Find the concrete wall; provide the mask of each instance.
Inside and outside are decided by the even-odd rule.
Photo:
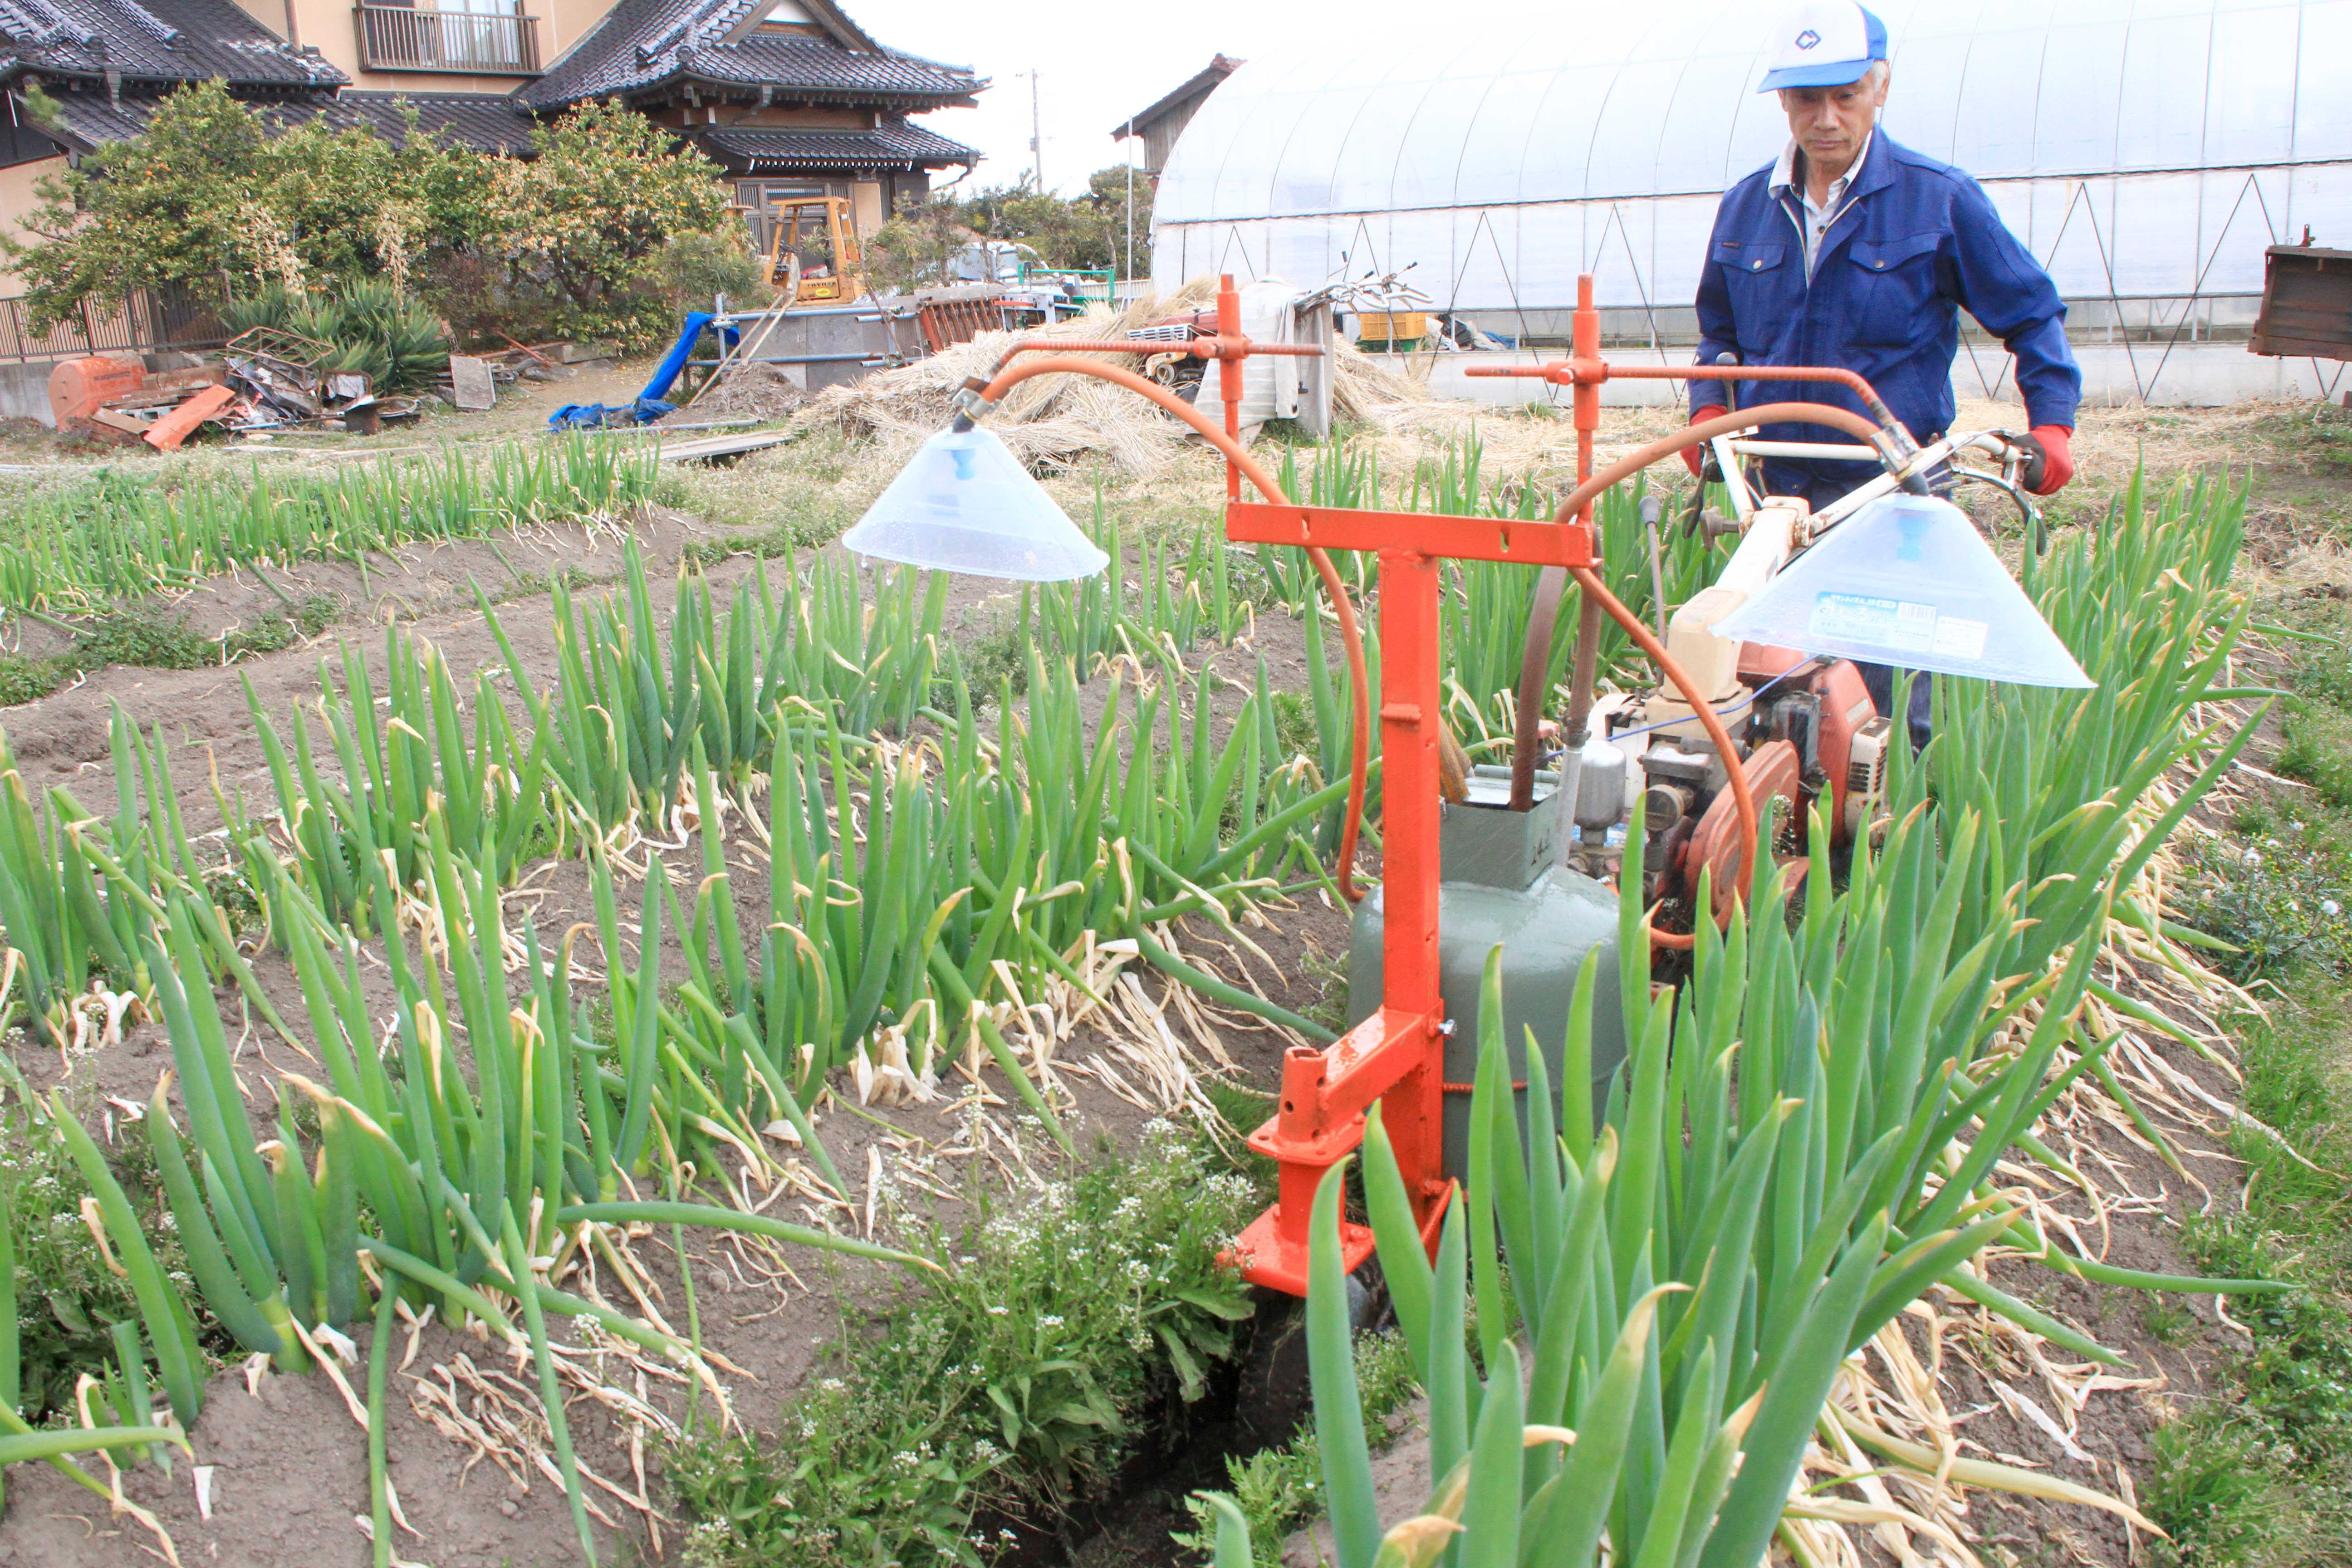
[[[54,429],[56,421],[47,395],[49,379],[58,360],[43,360],[21,363],[0,361],[0,417],[29,418]],[[142,355],[149,374],[198,363],[201,356],[174,352]]]
[[[35,419],[52,429],[56,424],[46,392],[54,362],[11,363],[0,362],[0,416]]]

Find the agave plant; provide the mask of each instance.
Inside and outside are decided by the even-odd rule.
[[[446,368],[450,345],[446,329],[423,303],[377,278],[343,282],[333,293],[290,293],[277,284],[224,307],[224,323],[232,337],[257,327],[269,327],[325,345],[332,353],[319,368],[336,372],[365,374],[378,394],[412,390],[426,384]]]

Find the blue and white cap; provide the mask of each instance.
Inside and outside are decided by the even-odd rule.
[[[1768,69],[1758,90],[1846,85],[1862,79],[1873,63],[1887,59],[1887,31],[1882,20],[1852,0],[1814,0],[1793,6],[1778,25],[1769,43]]]

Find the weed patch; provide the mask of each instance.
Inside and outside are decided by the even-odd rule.
[[[1100,1488],[1143,1437],[1142,1419],[1161,1405],[1188,1405],[1204,1394],[1212,1369],[1235,1355],[1237,1326],[1254,1315],[1245,1286],[1216,1256],[1264,1199],[1256,1183],[1214,1168],[1215,1153],[1168,1122],[1152,1123],[1138,1151],[1049,1184],[1024,1206],[1000,1208],[975,1194],[975,1219],[960,1233],[930,1232],[923,1247],[950,1265],[950,1275],[873,1325],[844,1323],[837,1363],[785,1414],[781,1442],[693,1432],[669,1456],[673,1483],[694,1524],[686,1560],[696,1568],[802,1565],[985,1563]]]
[[[231,630],[221,638],[220,647],[226,659],[279,651],[301,640],[320,636],[335,619],[342,607],[334,596],[313,594],[295,605],[290,616],[278,615],[266,616],[251,626]]]
[[[0,1114],[0,1215],[13,1245],[21,1384],[20,1413],[35,1426],[71,1411],[77,1379],[84,1373],[103,1379],[114,1363],[111,1324],[139,1320],[138,1303],[128,1282],[111,1270],[79,1208],[90,1191],[51,1123],[37,1119],[20,1098]],[[110,1154],[119,1180],[138,1203],[155,1184],[144,1140],[134,1140]],[[161,1215],[144,1227],[166,1275],[184,1289],[190,1284],[170,1215]]]
[[[2227,945],[2227,950],[2209,950],[2209,962],[2240,982],[2287,974],[2302,965],[2338,974],[2352,971],[2352,882],[2308,821],[2294,818],[2258,837],[2200,841],[2186,858],[2190,875],[2177,910],[2181,921]]]
[[[113,664],[167,669],[192,669],[220,662],[222,646],[200,635],[181,617],[167,617],[129,610],[105,616],[77,645],[73,657],[81,668],[93,668]]]
[[[78,672],[72,659],[60,658],[31,658],[11,654],[0,654],[0,707],[15,706],[46,698]]]
[[[2352,968],[2352,684],[2334,647],[2302,648],[2276,771],[2311,784],[2311,793],[2278,790],[2245,802],[2232,833],[2200,849],[2184,918],[2238,948],[2225,964],[2242,978],[2265,977],[2281,990],[2264,1016],[2236,1019],[2245,1110],[2278,1133],[2276,1139],[2241,1125],[2231,1151],[2247,1164],[2243,1210],[2192,1220],[2180,1238],[2186,1254],[2205,1273],[2290,1279],[2305,1288],[2286,1294],[2238,1299],[2231,1309],[2253,1342],[2221,1368],[2221,1386],[2155,1435],[2156,1467],[2142,1497],[2148,1513],[2175,1537],[2158,1560],[2183,1567],[2352,1561],[2352,1255],[2341,1215],[2352,1159],[2352,1016],[2340,990]],[[2180,1328],[2149,1307],[2146,1325],[2159,1340]]]

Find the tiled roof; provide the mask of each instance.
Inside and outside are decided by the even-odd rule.
[[[814,130],[782,127],[715,128],[700,133],[700,138],[726,165],[749,172],[787,166],[829,169],[918,169],[978,162],[979,152],[924,129],[888,121],[872,131]]]
[[[1113,130],[1110,135],[1115,142],[1134,135],[1190,98],[1207,93],[1246,61],[1217,53],[1208,66],[1181,85]]]
[[[0,72],[29,68],[47,77],[102,79],[112,71],[124,82],[191,81],[219,78],[236,87],[306,88],[340,86],[349,79],[321,57],[292,48],[229,0],[0,0]]]
[[[761,0],[619,0],[600,23],[535,80],[516,89],[515,100],[534,110],[550,110],[601,95],[635,93],[678,80],[775,87],[794,100],[884,102],[916,108],[966,101],[987,83],[968,68],[939,65],[896,50],[853,48],[831,37],[750,31],[766,9]]]
[[[400,108],[404,101],[415,110],[421,132],[445,132],[447,140],[496,153],[529,152],[531,119],[502,94],[425,93],[346,90],[340,95],[259,101],[251,105],[267,122],[281,128],[319,119],[336,128],[360,127],[396,142],[405,140],[406,120]],[[57,138],[79,152],[143,132],[161,101],[158,97],[126,95],[115,101],[98,92],[52,91],[59,114],[52,127]]]
[[[55,120],[38,122],[19,108],[19,117],[38,127],[75,151],[86,152],[100,144],[137,135],[144,131],[153,107],[153,100],[127,98],[111,104],[104,94],[51,90],[48,96],[58,108]]]
[[[416,111],[419,128],[425,132],[444,132],[447,141],[497,153],[529,153],[533,119],[506,94],[450,92],[432,93],[345,89],[320,110],[331,124],[364,124],[393,142],[404,141],[406,121],[402,110],[403,102]]]

